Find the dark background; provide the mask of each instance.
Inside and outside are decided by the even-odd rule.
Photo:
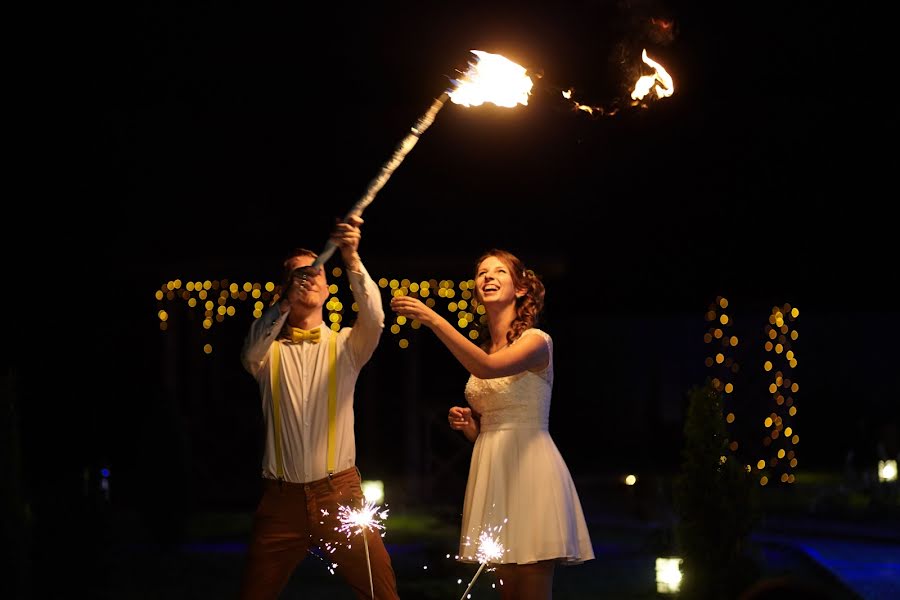
[[[374,278],[469,279],[476,257],[491,246],[510,249],[543,277],[548,289],[545,328],[555,339],[556,379],[551,431],[578,482],[631,470],[671,472],[677,467],[686,390],[707,376],[704,313],[719,294],[727,297],[742,346],[746,411],[770,398],[761,383],[762,329],[774,305],[798,306],[799,469],[840,469],[850,449],[871,446],[897,418],[900,309],[895,292],[896,101],[888,92],[895,46],[890,15],[876,10],[794,3],[569,2],[542,8],[462,2],[278,9],[222,7],[216,3],[132,4],[81,14],[55,55],[69,76],[53,88],[65,102],[50,127],[59,139],[46,156],[66,164],[43,177],[62,188],[57,208],[21,199],[14,231],[31,243],[3,241],[17,285],[6,294],[13,459],[14,488],[32,507],[38,537],[76,539],[79,507],[101,468],[112,469],[112,503],[142,509],[163,539],[178,539],[179,518],[198,509],[252,510],[259,462],[259,414],[255,383],[240,367],[237,353],[251,319],[246,302],[239,315],[204,332],[199,313],[156,301],[153,293],[169,280],[272,281],[285,254],[296,245],[321,248],[333,224],[359,197],[415,121],[466,64],[470,48],[499,53],[541,74],[527,108],[446,106],[366,212],[361,255]],[[403,351],[389,332],[362,375],[357,400],[358,461],[364,474],[402,481],[405,502],[416,504],[443,493],[460,497],[468,450],[439,426],[448,406],[461,403],[466,373],[427,332],[405,330],[411,347]],[[666,67],[675,79],[675,96],[636,109],[625,102],[643,49]],[[615,116],[591,117],[558,94],[570,86],[582,104],[621,108]],[[171,311],[170,330],[159,331],[158,309]],[[663,36],[650,18],[675,23]]]

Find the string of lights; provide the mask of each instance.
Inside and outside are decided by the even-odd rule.
[[[172,279],[162,284],[155,292],[160,331],[170,331],[172,311],[183,310],[203,311],[201,324],[204,330],[209,330],[248,309],[254,318],[259,318],[267,306],[279,298],[280,288],[272,282],[233,282],[228,279],[187,281]],[[478,304],[473,294],[474,280],[426,279],[416,280],[381,277],[376,283],[388,296],[413,295],[422,299],[430,308],[448,313],[448,320],[472,340],[478,339],[479,333],[476,323],[485,323],[484,307]],[[330,274],[337,281],[329,284],[330,296],[325,305],[327,323],[332,330],[337,331],[346,326],[347,306],[342,296],[349,293],[349,284],[341,280],[343,269],[334,266]],[[417,330],[421,325],[418,321],[397,315],[387,327],[391,334],[398,336],[397,344],[402,349],[409,348],[410,338],[407,328]],[[213,345],[207,341],[202,348],[207,355],[213,353]],[[357,304],[350,301],[349,310],[358,312]]]

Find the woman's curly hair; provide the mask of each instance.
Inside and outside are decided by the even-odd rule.
[[[503,262],[509,269],[512,281],[516,290],[523,290],[524,294],[516,299],[516,315],[507,334],[507,344],[512,344],[525,330],[537,326],[544,307],[545,288],[539,277],[531,270],[526,268],[520,259],[508,251],[497,249],[491,249],[483,254],[477,261],[475,268],[477,278],[477,271],[482,262],[490,257],[495,257]],[[479,336],[483,338],[482,347],[487,348],[491,341],[489,328],[478,322]],[[476,290],[475,298],[480,303],[480,291]]]

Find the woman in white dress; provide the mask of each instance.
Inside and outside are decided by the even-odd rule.
[[[488,562],[497,568],[502,599],[551,599],[555,564],[577,564],[595,558],[579,499],[567,467],[547,430],[553,380],[552,338],[535,327],[544,302],[544,286],[532,271],[525,269],[519,258],[503,250],[490,250],[478,260],[475,274],[476,300],[484,306],[487,319],[481,346],[475,345],[454,326],[416,298],[401,295],[392,299],[391,308],[404,317],[416,319],[432,330],[471,375],[464,391],[469,407],[451,407],[448,416],[449,425],[474,443],[464,503],[459,556],[465,562]],[[502,556],[487,559],[480,552],[482,535],[486,535],[503,547]]]

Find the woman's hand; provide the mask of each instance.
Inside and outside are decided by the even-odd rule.
[[[438,314],[420,300],[410,296],[395,296],[390,300],[391,309],[400,315],[408,318],[417,320],[429,327],[439,319],[441,318]]]
[[[448,415],[448,423],[452,429],[462,432],[470,441],[474,441],[477,437],[479,432],[479,425],[470,408],[454,406],[450,408]]]

